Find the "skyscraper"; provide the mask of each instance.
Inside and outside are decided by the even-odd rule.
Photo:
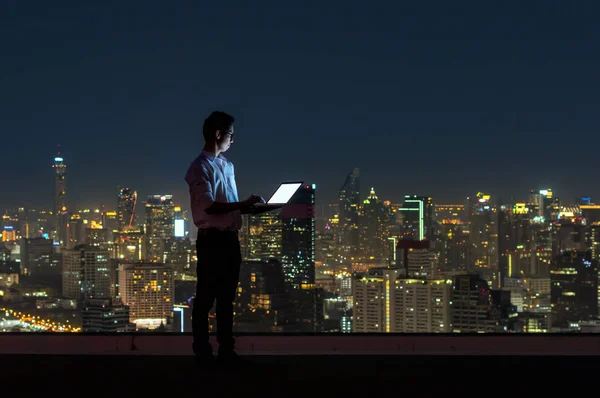
[[[123,231],[134,227],[136,223],[136,216],[135,209],[137,201],[137,192],[129,188],[122,188],[119,193],[117,203],[117,217],[119,225],[119,230]]]
[[[560,253],[553,259],[550,272],[551,284],[552,320],[553,326],[560,327],[569,327],[570,325],[596,318],[598,314],[598,264],[596,260],[592,259],[590,251],[582,251],[574,250]]]
[[[265,260],[274,258],[281,261],[282,249],[282,219],[279,211],[272,211],[253,216],[244,215],[244,221],[241,234],[242,254],[243,260]]]
[[[280,262],[274,259],[264,261],[253,260],[244,262],[241,267],[240,280],[240,287],[236,301],[235,322],[236,330],[240,332],[291,332],[296,331],[296,309],[293,301],[290,297],[284,278]]]
[[[434,208],[431,197],[412,195],[405,195],[404,205],[398,209],[402,215],[403,234],[405,238],[411,238],[415,240],[431,240],[435,233],[433,224],[434,216]]]
[[[67,193],[66,184],[66,165],[60,151],[55,155],[53,167],[54,171],[54,206],[55,226],[56,236],[55,240],[62,244],[66,244],[67,238],[67,232],[66,228],[67,220],[67,215],[66,197]]]
[[[66,249],[62,251],[63,273],[63,296],[74,299],[88,299],[93,298],[104,299],[111,298],[116,281],[111,279],[114,274],[109,270],[109,252],[89,245],[80,245],[70,250]]]
[[[290,284],[296,289],[314,287],[315,279],[315,184],[300,187],[291,199],[288,205],[283,208],[281,213],[283,221],[282,232],[282,263],[286,282]]]
[[[315,184],[301,186],[281,212],[282,220],[282,262],[284,277],[296,306],[297,322],[300,332],[316,332],[321,330],[322,320],[322,304],[318,302],[321,296],[320,291],[315,285],[315,246],[316,242],[315,219]]]
[[[360,205],[360,194],[359,169],[355,168],[347,177],[339,192],[339,206],[341,230],[341,241],[344,254],[349,257],[357,257],[360,247],[360,232],[359,227]]]
[[[492,203],[490,194],[478,192],[476,196],[468,198],[465,208],[469,225],[470,237],[470,260],[468,266],[470,272],[484,268],[494,271],[498,271],[498,226],[497,207]]]
[[[510,292],[506,291],[491,290],[487,282],[475,274],[454,276],[453,280],[452,303],[452,331],[459,333],[482,333],[501,332],[506,331],[505,327],[512,308],[510,302]]]
[[[22,275],[45,276],[52,275],[59,276],[61,273],[60,262],[60,255],[53,244],[52,240],[42,238],[24,239],[19,240],[20,252],[20,271]]]
[[[172,265],[152,263],[139,263],[135,264],[119,264],[119,289],[121,298],[124,304],[130,307],[130,322],[135,323],[138,329],[154,329],[162,325],[168,327],[171,323],[173,316],[174,286],[174,275]]]
[[[368,197],[363,202],[362,211],[362,215],[360,223],[360,237],[361,241],[360,252],[360,256],[367,260],[379,260],[383,263],[387,257],[387,244],[389,216],[387,209],[383,202],[379,200],[375,192],[374,188],[372,188]]]
[[[71,249],[81,244],[85,244],[85,228],[84,221],[80,214],[75,213],[70,216],[66,225],[67,235],[66,233],[67,239],[65,243],[64,241],[64,246],[69,249]]]
[[[148,241],[147,247],[149,260],[159,262],[163,262],[163,257],[165,252],[166,240],[174,236],[175,216],[174,205],[172,195],[150,195],[145,205],[146,230],[146,234]]]
[[[451,331],[451,281],[442,279],[436,280],[409,279],[401,276],[402,271],[398,269],[382,268],[373,268],[368,275],[358,275],[352,279],[352,288],[354,299],[354,319],[353,328],[354,332],[431,333],[447,332]]]

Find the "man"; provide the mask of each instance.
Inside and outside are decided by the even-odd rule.
[[[252,205],[265,202],[260,196],[252,195],[244,201],[239,201],[236,185],[233,165],[221,154],[228,150],[234,141],[234,117],[223,112],[214,112],[204,121],[203,130],[205,145],[203,151],[191,164],[187,172],[185,179],[189,186],[192,214],[195,225],[198,229],[197,244],[197,289],[192,311],[193,349],[199,366],[210,366],[214,361],[212,347],[209,342],[208,323],[208,314],[216,299],[218,361],[227,364],[235,364],[241,361],[234,350],[235,341],[232,333],[233,323],[233,303],[238,285],[241,257],[238,233],[242,223],[241,214],[254,212]]]

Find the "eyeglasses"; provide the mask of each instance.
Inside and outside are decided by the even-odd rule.
[[[233,139],[234,135],[234,133],[229,131],[225,132],[225,133],[230,136],[231,139]]]

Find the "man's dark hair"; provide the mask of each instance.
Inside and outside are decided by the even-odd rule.
[[[234,117],[224,112],[218,111],[213,111],[205,120],[203,126],[203,134],[205,142],[207,142],[215,138],[215,132],[218,130],[225,132],[233,125],[234,121]]]

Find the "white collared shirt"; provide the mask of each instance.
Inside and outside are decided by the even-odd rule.
[[[221,155],[217,157],[203,150],[201,154],[192,162],[187,171],[185,179],[189,187],[192,214],[195,226],[199,228],[216,228],[221,230],[238,231],[242,225],[241,213],[239,210],[227,213],[217,214],[207,214],[205,210],[215,202],[228,203],[239,201],[235,179],[233,164]]]

